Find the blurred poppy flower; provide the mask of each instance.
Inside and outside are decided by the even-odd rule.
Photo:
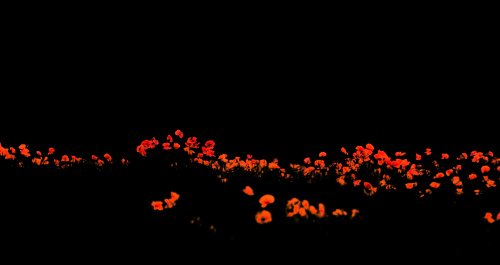
[[[366,143],[366,149],[367,149],[371,151],[375,150],[374,149],[374,146],[372,144],[368,143],[367,145]]]
[[[352,209],[351,215],[351,219],[358,215],[359,214],[359,210],[357,209]]]
[[[172,191],[171,194],[171,201],[175,203],[180,197],[181,196],[177,193]]]
[[[453,169],[449,169],[445,171],[446,176],[450,176],[454,171]]]
[[[346,155],[348,155],[348,153],[344,147],[341,147],[341,152]]]
[[[422,159],[422,156],[417,153],[416,154],[416,160],[419,161]]]
[[[166,142],[162,144],[164,150],[171,150],[172,149],[171,144],[172,143]]]
[[[260,203],[262,208],[264,208],[269,204],[271,204],[275,202],[275,199],[273,195],[267,194],[265,195],[264,195],[259,199],[259,203]]]
[[[254,192],[252,188],[249,186],[245,186],[245,188],[243,190],[244,193],[249,196],[254,196]]]
[[[494,223],[495,221],[495,219],[493,219],[493,216],[491,212],[486,212],[484,218],[489,223]]]
[[[477,178],[477,175],[473,173],[471,173],[472,174],[469,174],[468,178],[470,179],[468,180],[473,180]]]
[[[327,156],[326,152],[320,152],[319,155],[320,159],[322,157],[326,157]]]
[[[425,154],[428,156],[432,154],[431,148],[426,148]]]
[[[61,159],[62,162],[69,162],[69,156],[67,155],[63,155]]]
[[[434,179],[444,178],[443,177],[445,176],[442,172],[438,172],[434,177]]]
[[[163,206],[163,202],[161,201],[153,201],[151,205],[152,205],[153,209],[153,210],[162,211],[164,210]]]
[[[441,184],[437,182],[431,182],[430,184],[430,188],[431,187],[435,189],[439,188]]]
[[[111,162],[112,160],[112,158],[110,154],[109,153],[105,153],[103,157],[105,157],[103,158],[107,160],[105,161]]]
[[[179,149],[180,148],[180,144],[178,143],[174,143],[173,147],[175,148],[173,149]]]
[[[270,212],[266,210],[262,210],[257,213],[255,217],[257,223],[260,224],[264,224],[272,222],[272,216]]]
[[[304,159],[304,163],[307,165],[311,164],[311,161],[309,157],[308,157]]]
[[[444,160],[449,159],[449,154],[445,153],[442,153],[441,159]]]
[[[486,173],[490,171],[490,167],[486,165],[485,165],[481,167],[481,171],[482,173]]]
[[[407,189],[413,189],[417,184],[417,182],[412,182],[414,183],[406,183],[405,185]]]
[[[174,134],[178,137],[181,138],[183,138],[184,137],[184,133],[180,130],[178,130],[180,129],[176,130]]]

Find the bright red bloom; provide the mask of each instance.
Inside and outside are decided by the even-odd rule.
[[[153,208],[153,210],[162,211],[164,210],[163,206],[163,202],[161,201],[153,201],[151,204]]]
[[[308,165],[311,164],[311,161],[309,157],[308,157],[304,159],[304,163]]]
[[[215,145],[215,141],[211,140],[207,140],[209,141],[206,141],[205,146],[206,148],[213,149]]]
[[[68,155],[63,155],[61,159],[62,162],[69,162],[69,158]]]
[[[254,196],[254,192],[252,188],[249,186],[245,186],[245,188],[243,190],[244,193],[249,196]]]
[[[490,171],[490,167],[486,165],[481,167],[481,171],[482,173],[486,173]]]
[[[265,195],[264,195],[259,199],[259,203],[260,203],[262,208],[266,208],[267,205],[270,204],[274,203],[275,199],[273,195],[267,194]]]
[[[446,160],[444,159],[449,159],[449,155],[446,153],[442,153],[441,159]]]
[[[263,211],[258,212],[255,217],[257,223],[260,224],[264,224],[272,222],[272,216],[270,212],[266,210],[261,210]]]
[[[430,188],[431,187],[436,189],[439,188],[441,184],[437,182],[431,182],[430,184]]]
[[[373,145],[368,143],[367,145],[366,143],[366,149],[370,150],[371,151],[375,150],[374,149],[374,146]]]
[[[109,153],[105,153],[103,157],[105,157],[103,158],[107,160],[105,161],[111,162],[112,160],[112,158],[110,154]]]
[[[416,160],[419,161],[422,159],[422,156],[417,153],[416,154]]]
[[[178,137],[181,138],[183,138],[184,137],[184,133],[180,130],[176,130],[174,134]]]
[[[50,147],[48,150],[48,155],[54,154],[55,150],[53,147]]]
[[[319,155],[319,157],[326,157],[327,156],[326,152],[320,152]]]

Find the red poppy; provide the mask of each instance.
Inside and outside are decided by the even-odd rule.
[[[472,174],[468,174],[470,175],[468,176],[470,180],[473,180],[477,178],[477,175],[473,173],[470,173]]]
[[[432,154],[431,148],[426,148],[425,154],[428,156]]]
[[[103,157],[107,160],[105,161],[111,162],[112,160],[112,158],[110,154],[106,153],[105,153]]]
[[[184,133],[180,130],[178,130],[180,129],[176,130],[174,134],[178,137],[181,138],[183,138],[184,137]]]
[[[56,150],[52,147],[51,146],[48,150],[48,155],[50,155],[54,153],[55,151]]]
[[[92,155],[91,158],[93,161],[97,161],[98,159],[99,158],[95,155]]]
[[[205,146],[206,147],[211,149],[214,148],[215,144],[215,141],[211,140],[207,140],[209,141],[206,141]]]
[[[174,143],[173,147],[174,145],[174,149],[179,149],[180,148],[180,144],[178,143]]]
[[[367,145],[366,143],[366,149],[367,149],[371,151],[375,150],[374,149],[374,146],[372,144],[368,143]]]
[[[422,159],[422,156],[417,153],[416,154],[416,160],[419,161]]]
[[[145,157],[146,155],[145,147],[141,144],[142,145],[137,146],[136,150],[141,156]]]
[[[188,137],[187,141],[186,142],[186,146],[190,148],[199,148],[199,142],[197,141],[197,137]]]
[[[486,165],[485,165],[481,167],[481,172],[484,173],[485,173],[490,171],[490,167]]]
[[[484,218],[489,223],[494,223],[495,221],[495,219],[493,219],[493,216],[491,212],[486,212]]]
[[[406,155],[406,153],[404,152],[396,152],[395,155],[397,157],[401,157]]]
[[[100,167],[104,165],[104,161],[100,159],[97,161],[98,166],[100,166]]]
[[[171,150],[172,148],[170,145],[172,144],[168,142],[166,142],[162,144],[164,150]]]
[[[346,155],[348,155],[348,153],[344,147],[341,147],[341,152]]]
[[[445,153],[442,153],[441,159],[446,160],[444,159],[449,159],[449,154]]]
[[[153,210],[162,211],[164,210],[163,206],[163,202],[161,201],[153,201],[151,204],[153,208]]]
[[[414,183],[406,183],[405,185],[407,189],[412,189],[416,186],[417,182],[412,182]]]
[[[317,216],[320,218],[323,218],[324,217],[326,212],[325,205],[323,203],[319,203],[318,208],[318,212]]]
[[[254,196],[254,192],[252,188],[249,186],[245,186],[245,188],[243,190],[244,193],[249,196]]]
[[[357,209],[352,209],[351,215],[351,219],[358,215],[359,214],[359,210]]]
[[[264,195],[259,199],[259,203],[260,203],[262,208],[264,208],[269,204],[270,204],[274,203],[275,199],[273,195],[267,194],[265,195]]]
[[[361,184],[361,180],[359,179],[358,179],[354,181],[353,182],[354,187],[359,186]]]
[[[311,161],[309,157],[308,157],[304,159],[304,163],[308,165],[311,164]]]
[[[454,171],[453,169],[449,169],[445,171],[446,176],[450,176]]]
[[[436,189],[439,188],[441,184],[437,182],[431,182],[430,184],[430,188],[431,187]]]
[[[272,216],[270,212],[266,210],[261,210],[263,211],[258,212],[255,217],[257,223],[260,224],[264,224],[272,222]]]
[[[442,172],[438,172],[434,177],[434,179],[444,178],[443,177],[445,176]]]
[[[322,157],[326,157],[327,156],[326,152],[320,152],[319,155],[320,159]]]
[[[61,159],[62,162],[69,162],[69,158],[68,155],[63,155]]]

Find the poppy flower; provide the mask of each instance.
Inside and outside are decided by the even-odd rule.
[[[341,152],[346,155],[348,155],[348,153],[344,147],[341,147]]]
[[[91,158],[93,161],[97,161],[98,159],[99,158],[95,155],[92,155]]]
[[[361,184],[361,180],[359,179],[358,179],[354,181],[353,182],[354,187],[359,186]]]
[[[441,184],[437,182],[431,182],[430,184],[430,188],[431,187],[435,189],[439,188]]]
[[[441,159],[444,160],[449,159],[449,154],[445,153],[442,153]]]
[[[151,204],[153,208],[153,210],[162,211],[164,210],[163,206],[163,202],[161,201],[153,201]]]
[[[105,161],[111,162],[112,160],[112,158],[110,154],[106,153],[105,153],[103,157],[107,160]]]
[[[304,163],[308,165],[311,164],[311,161],[309,157],[308,157],[304,159]]]
[[[173,141],[173,137],[169,134],[166,139],[169,143],[172,143]]]
[[[419,161],[422,159],[422,156],[417,153],[416,154],[416,160]]]
[[[309,204],[310,205],[308,201],[309,200],[303,200],[302,203],[302,207],[307,208],[305,209],[309,208]]]
[[[468,178],[470,179],[468,180],[473,180],[477,178],[477,175],[473,173],[471,173],[472,174],[469,174]]]
[[[494,223],[495,221],[495,219],[493,219],[493,216],[491,212],[486,212],[484,218],[489,223]]]
[[[215,141],[211,140],[207,140],[205,143],[205,147],[211,149],[213,149],[215,145]]]
[[[266,224],[272,222],[272,216],[270,212],[266,210],[262,210],[257,213],[255,217],[257,223],[260,224]]]
[[[351,219],[358,215],[359,214],[359,210],[357,209],[352,209],[351,215]]]
[[[406,153],[404,152],[396,152],[395,155],[397,157],[401,157],[406,155]]]
[[[327,156],[326,152],[320,152],[319,155],[320,159],[322,157],[326,157]]]
[[[481,171],[482,173],[486,173],[490,171],[490,167],[486,165],[485,165],[481,167]]]
[[[173,147],[175,148],[173,149],[179,149],[180,148],[180,144],[178,143],[174,143]]]
[[[462,195],[463,193],[463,188],[456,188],[456,194],[458,195]]]
[[[323,203],[319,203],[318,208],[318,212],[317,216],[320,218],[323,218],[324,217],[326,212],[325,205]]]
[[[63,155],[61,159],[62,162],[69,162],[69,156],[67,155]]]
[[[269,204],[271,204],[275,202],[275,197],[273,195],[267,194],[265,195],[264,195],[259,199],[259,203],[260,203],[262,208],[264,208]]]
[[[453,172],[455,170],[451,169],[449,169],[445,171],[446,176],[450,176]]]
[[[415,187],[417,183],[415,182],[411,183],[406,183],[405,185],[407,189],[413,189]]]
[[[429,156],[430,155],[432,154],[431,148],[426,148],[425,155]]]
[[[180,198],[180,195],[179,194],[175,192],[171,192],[171,198],[172,202],[176,203],[175,202]]]
[[[301,207],[299,210],[299,215],[302,217],[306,217],[307,215],[306,208]]]
[[[371,151],[375,150],[374,149],[374,146],[373,145],[368,143],[367,145],[366,143],[366,149],[370,150]]]
[[[443,177],[445,176],[442,172],[438,172],[434,177],[434,179],[444,178]]]
[[[310,213],[314,215],[317,215],[318,211],[315,206],[311,205],[310,205],[308,210],[309,210]]]
[[[252,188],[249,186],[245,186],[245,188],[243,190],[244,193],[249,196],[254,196],[254,192]]]
[[[164,150],[171,150],[172,149],[171,144],[172,143],[166,142],[162,144]]]
[[[54,154],[55,150],[53,147],[50,147],[48,150],[48,155]]]
[[[183,138],[184,137],[184,133],[180,130],[178,130],[180,129],[176,130],[174,134],[178,137],[181,138]]]

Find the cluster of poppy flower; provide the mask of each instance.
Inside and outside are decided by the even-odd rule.
[[[302,178],[311,183],[327,178],[334,179],[339,186],[362,190],[365,195],[372,196],[382,191],[401,190],[414,193],[420,198],[428,196],[439,190],[451,190],[458,196],[469,194],[476,196],[494,190],[500,178],[500,159],[490,151],[485,153],[477,151],[464,152],[453,158],[447,153],[433,154],[432,148],[427,148],[421,153],[409,154],[399,151],[391,155],[382,150],[376,150],[372,144],[355,147],[355,152],[349,153],[343,146],[340,151],[339,159],[327,161],[327,152],[320,152],[317,158],[306,157],[301,163],[291,163],[288,168],[280,167],[277,158],[270,161],[255,158],[250,154],[243,158],[237,156],[232,158],[225,154],[217,155],[214,149],[216,143],[209,139],[202,146],[197,137],[185,137],[181,130],[176,130],[173,135],[168,135],[165,142],[161,142],[155,138],[144,140],[136,148],[137,153],[146,158],[148,151],[161,146],[164,151],[183,153],[196,165],[200,165],[214,170],[223,182],[231,181],[236,172],[256,177],[271,175],[286,179]],[[0,144],[0,156],[7,160],[15,161],[17,166],[23,167],[30,163],[37,166],[52,165],[61,168],[85,164],[92,164],[99,167],[115,162],[108,152],[101,157],[93,155],[86,159],[72,155],[55,156],[55,148],[50,148],[44,153],[37,151],[32,155],[26,144],[21,144],[18,148],[4,147]],[[304,207],[301,201],[296,213],[294,205],[291,209],[294,216],[321,216],[323,205]],[[263,211],[259,212],[260,217],[265,216],[266,221],[272,215]],[[129,161],[122,157],[120,165],[128,165]],[[494,219],[484,217],[489,221]]]
[[[177,201],[180,197],[181,196],[177,193],[172,191],[170,194],[170,198],[166,198],[162,201],[154,201],[150,204],[153,208],[153,210],[159,211],[163,211],[164,209],[168,209],[173,208],[176,204]],[[165,205],[162,204],[165,202]]]
[[[76,165],[88,164],[92,164],[98,167],[102,167],[106,164],[113,164],[114,162],[112,157],[109,153],[105,153],[102,157],[96,155],[92,155],[87,159],[73,155],[63,155],[59,157],[55,155],[55,148],[51,147],[44,153],[38,150],[32,155],[26,144],[21,144],[17,149],[13,147],[3,147],[0,142],[0,157],[2,157],[6,160],[11,160],[17,162],[16,165],[20,167],[25,167],[29,163],[38,166],[45,166],[52,165],[58,168],[65,168]],[[120,162],[125,166],[129,164],[129,160],[122,158]]]

